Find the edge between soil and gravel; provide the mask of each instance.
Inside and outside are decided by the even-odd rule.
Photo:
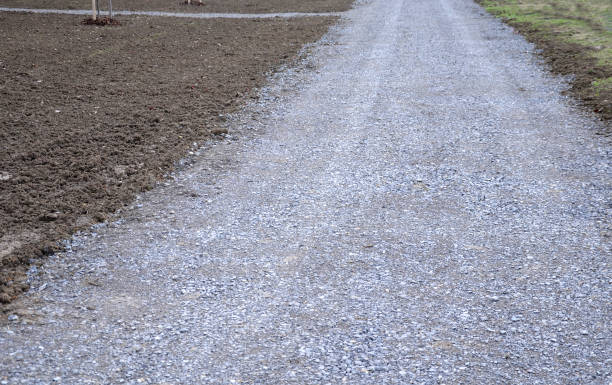
[[[506,14],[504,6],[499,4],[505,2],[498,0],[474,0],[486,11],[499,18],[537,47],[541,55],[549,66],[552,73],[570,77],[570,86],[569,93],[575,97],[585,108],[596,113],[605,122],[612,122],[612,86],[596,90],[593,85],[602,79],[612,78],[612,65],[601,64],[593,55],[599,48],[577,43],[568,40],[545,25],[537,25],[531,22],[527,22]],[[612,128],[598,134],[609,136],[612,132]],[[610,33],[605,30],[601,33]]]
[[[105,206],[109,209],[96,212],[89,212],[88,216],[94,218],[94,222],[79,223],[79,219],[75,216],[66,228],[62,228],[51,236],[46,236],[33,242],[26,242],[0,260],[0,303],[9,303],[19,297],[20,294],[28,289],[26,274],[32,264],[39,264],[43,262],[45,256],[50,255],[63,248],[65,243],[61,240],[66,240],[77,231],[90,231],[92,223],[113,220],[121,216],[122,208],[133,202],[140,192],[148,190],[167,179],[172,172],[188,164],[189,158],[196,151],[190,143],[195,139],[190,137],[179,152],[170,157],[173,162],[168,162],[158,169],[154,173],[139,171],[148,182],[130,189],[126,194],[125,190],[119,198],[120,205],[112,204]],[[226,108],[221,110],[219,116],[223,116],[239,109],[251,99],[258,97],[259,91],[273,74],[286,68],[295,67],[307,57],[310,46],[323,38],[331,26],[338,22],[339,17],[321,18],[326,20],[326,25],[314,42],[304,41],[301,48],[290,57],[281,60],[264,73],[262,81],[255,82],[253,88],[232,98],[231,102],[222,101]],[[223,120],[216,121],[216,116],[204,124],[211,124],[197,140],[199,146],[211,140],[217,140],[224,137],[230,139],[224,126]],[[150,178],[154,174],[154,179]]]
[[[353,0],[254,0],[249,1],[239,0],[207,0],[200,4],[197,0],[192,1],[192,4],[186,4],[186,1],[176,0],[113,0],[112,5],[113,10],[144,11],[156,11],[194,13],[277,13],[296,12],[300,13],[321,12],[341,12],[350,9]],[[65,9],[72,10],[89,8],[91,2],[84,2],[80,0],[3,0],[1,6],[6,7],[44,9]],[[104,17],[109,5],[107,0],[99,0],[99,7]]]

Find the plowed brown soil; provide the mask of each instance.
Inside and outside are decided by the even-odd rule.
[[[331,12],[348,10],[354,0],[204,0],[201,6],[197,4],[197,0],[192,1],[191,5],[185,4],[184,0],[113,0],[112,7],[117,10],[138,10],[180,12],[248,13],[291,12]],[[92,6],[90,1],[76,0],[0,0],[0,6],[6,7],[61,9],[88,9]],[[108,9],[108,0],[99,0],[100,8]]]
[[[318,40],[335,18],[303,18],[287,20],[190,20],[174,18],[122,17],[119,26],[81,25],[82,16],[0,13],[0,165],[0,302],[9,302],[25,289],[24,278],[30,260],[58,250],[58,242],[76,230],[89,227],[131,200],[134,195],[153,186],[194,144],[206,139],[217,126],[219,115],[234,110],[245,97],[254,95],[253,89],[263,84],[268,72],[294,59],[304,44]]]

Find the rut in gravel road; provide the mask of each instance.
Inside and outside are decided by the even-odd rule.
[[[314,51],[311,61],[302,71],[288,71],[276,77],[260,101],[230,122],[230,130],[243,139],[213,144],[171,182],[144,196],[123,220],[75,238],[71,251],[51,258],[32,278],[32,291],[19,302],[20,309],[0,331],[0,380],[9,383],[113,384],[117,383],[180,384],[372,384],[445,383],[606,384],[610,379],[610,160],[608,139],[595,134],[606,128],[560,93],[567,86],[538,65],[531,45],[467,0],[375,0],[348,13],[342,23]]]

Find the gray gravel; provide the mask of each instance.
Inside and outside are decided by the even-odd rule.
[[[341,16],[343,12],[307,13],[294,12],[280,13],[185,13],[154,11],[140,11],[118,10],[113,10],[113,15],[133,15],[156,16],[205,19],[222,18],[236,19],[240,18],[251,19],[286,18],[306,17],[329,16]],[[0,7],[0,12],[36,13],[49,14],[61,14],[84,15],[90,15],[93,10],[45,9],[23,8]],[[102,11],[102,17],[108,12]]]
[[[227,121],[231,133],[225,141],[211,143],[185,161],[192,164],[173,176],[171,181],[140,198],[120,221],[93,229],[93,233],[77,235],[66,251],[31,273],[33,290],[19,302],[20,310],[0,328],[0,383],[19,384],[445,384],[608,384],[610,380],[610,142],[598,133],[607,129],[560,92],[568,86],[539,65],[530,44],[466,0],[381,0],[357,7],[315,48],[305,66],[276,75],[258,102]]]

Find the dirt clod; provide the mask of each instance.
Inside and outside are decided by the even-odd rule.
[[[81,21],[81,24],[86,25],[94,25],[103,26],[112,25],[117,26],[121,24],[117,19],[106,17],[101,17],[103,18],[98,18],[94,20],[93,18],[87,18]]]
[[[227,128],[216,128],[212,130],[211,129],[211,134],[216,135],[221,135],[229,133]]]

